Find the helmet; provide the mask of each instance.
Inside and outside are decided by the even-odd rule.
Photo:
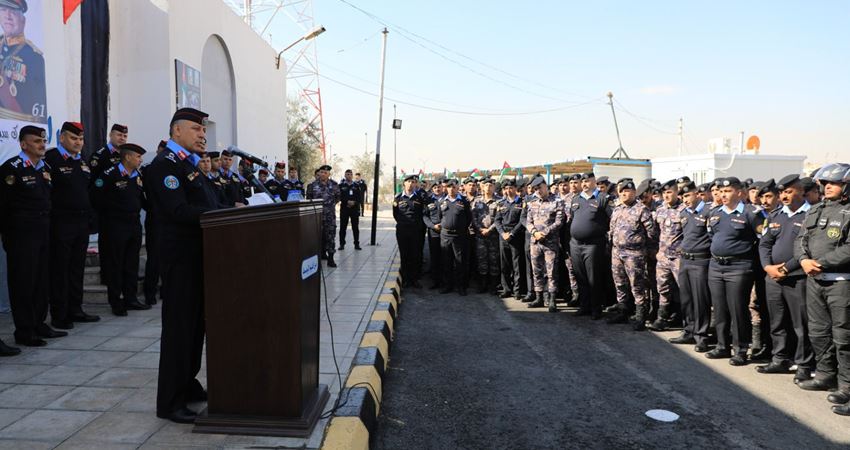
[[[844,185],[842,190],[844,195],[848,195],[850,192],[850,164],[842,163],[832,163],[826,165],[819,169],[813,178],[817,182],[822,184],[828,182],[845,184]]]

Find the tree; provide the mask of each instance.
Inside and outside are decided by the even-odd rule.
[[[289,97],[287,102],[288,126],[288,166],[298,168],[301,179],[306,181],[312,179],[312,175],[316,168],[320,166],[322,161],[318,135],[319,131],[310,119],[308,107],[299,97]]]
[[[367,181],[371,185],[373,179],[374,181],[374,173],[375,157],[373,152],[367,150],[362,153],[363,154],[351,156],[352,166],[352,170],[356,173],[360,173],[363,179]],[[382,169],[380,174],[383,174]]]

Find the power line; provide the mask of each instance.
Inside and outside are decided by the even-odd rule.
[[[542,114],[567,110],[596,103],[602,104],[602,98],[593,99],[583,103],[576,104],[555,108],[530,111],[506,112],[490,112],[468,111],[445,109],[422,105],[388,97],[384,97],[388,100],[416,108],[439,112],[467,115],[480,116],[499,116],[503,117]],[[331,82],[370,96],[377,96],[377,94],[368,91],[334,79],[322,74],[321,78]]]
[[[641,124],[646,127],[660,133],[670,135],[678,135],[678,132],[672,132],[663,130],[651,124],[643,117],[631,112],[622,105],[618,100],[613,100],[618,109],[637,120]]]

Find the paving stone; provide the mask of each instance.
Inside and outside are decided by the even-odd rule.
[[[55,400],[72,389],[70,386],[58,386],[26,385],[21,384],[10,388],[0,392],[0,405],[9,408],[40,408]]]
[[[159,353],[147,352],[140,352],[118,364],[117,367],[134,368],[141,368],[158,369],[160,356]]]
[[[110,388],[88,387],[77,387],[53,402],[47,405],[45,409],[57,409],[87,411],[107,411],[134,393],[136,390],[129,388]]]
[[[154,414],[110,411],[102,414],[75,435],[75,439],[82,441],[137,444],[142,444],[153,434],[166,424],[165,420],[157,418]]]
[[[31,384],[61,385],[74,386],[78,386],[83,384],[105,370],[100,367],[70,366],[55,366],[27,380],[26,383]]]
[[[34,410],[27,409],[0,408],[0,429],[1,429],[25,416]]]
[[[92,412],[39,410],[28,415],[0,431],[0,437],[7,439],[34,439],[54,442],[66,439],[97,417],[99,413]]]
[[[0,450],[47,450],[52,449],[61,441],[53,442],[55,443],[41,441],[21,440],[16,439],[8,440],[0,438]]]
[[[156,352],[156,353],[160,352],[160,341],[158,340],[152,344],[148,347],[143,350],[143,352]]]
[[[128,337],[153,338],[158,339],[161,337],[162,329],[160,326],[155,326],[145,325],[128,332],[123,334],[123,336]]]
[[[80,335],[113,337],[118,336],[127,330],[126,325],[114,324],[108,322],[104,323],[102,322],[96,324],[90,328],[81,331]]]
[[[116,387],[140,387],[145,385],[157,376],[157,371],[152,369],[122,368],[110,368],[85,384],[91,386]]]
[[[66,337],[51,341],[49,347],[53,349],[89,350],[99,345],[109,339],[108,337],[100,336],[94,336],[79,334],[74,334]]]
[[[53,366],[47,365],[36,365],[14,364],[4,364],[0,364],[0,382],[7,383],[20,383],[51,368]]]
[[[64,350],[45,348],[38,348],[28,352],[25,352],[16,357],[16,363],[27,364],[60,365],[78,356],[80,351],[76,350]],[[48,347],[51,345],[48,342]]]
[[[147,440],[146,444],[190,445],[199,445],[209,447],[222,446],[227,439],[227,435],[219,434],[192,434],[193,425],[178,424],[169,422]]]
[[[143,412],[151,414],[155,414],[156,408],[156,388],[145,388],[135,389],[133,393],[126,399],[113,408],[114,411],[133,412]]]
[[[108,368],[116,365],[134,355],[134,353],[130,352],[100,351],[94,350],[89,350],[85,351],[80,351],[77,356],[65,363],[65,365],[72,366],[87,366]]]
[[[99,442],[95,444],[91,442],[73,438],[64,442],[55,449],[58,450],[93,450],[91,449],[100,450],[134,450],[138,447],[137,444],[114,444]]]
[[[152,345],[152,344],[158,340],[154,338],[140,338],[119,336],[112,338],[99,345],[94,349],[99,350],[122,351],[129,351],[136,352],[141,351]]]

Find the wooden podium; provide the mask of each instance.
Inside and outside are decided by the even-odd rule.
[[[309,437],[329,396],[327,386],[319,384],[319,362],[321,201],[302,201],[220,210],[204,214],[200,221],[203,230],[208,406],[197,418],[193,432],[298,437]]]

